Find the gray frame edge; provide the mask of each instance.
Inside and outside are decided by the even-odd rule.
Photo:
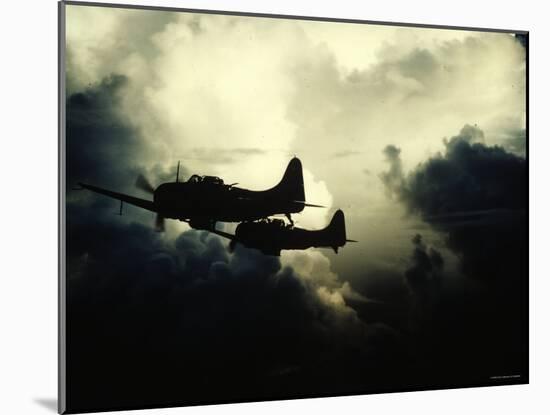
[[[82,1],[60,0],[58,4],[58,398],[58,413],[62,414],[67,411],[66,346],[66,240],[65,236],[66,226],[66,211],[65,207],[66,179],[66,76],[65,56],[66,42],[66,5],[80,6],[114,8],[207,14],[278,19],[286,19],[308,21],[379,25],[384,26],[396,26],[432,29],[474,31],[499,33],[522,34],[528,36],[527,51],[529,44],[529,30],[487,28],[429,24],[365,20],[355,19],[261,13],[252,12],[197,9],[157,6],[136,5],[120,3],[107,3]],[[528,72],[529,64],[529,52],[526,57],[527,71],[527,86],[526,90],[527,112],[527,155],[529,151],[529,80]],[[529,352],[527,358],[528,362],[530,358]],[[427,389],[431,390],[443,390],[441,389]]]
[[[161,11],[170,12],[168,11],[205,14],[225,15],[241,17],[250,17],[280,19],[288,19],[309,21],[364,24],[388,26],[396,26],[420,28],[433,29],[475,31],[501,33],[527,34],[529,30],[488,28],[446,25],[398,22],[367,20],[331,17],[291,15],[268,13],[220,10],[183,8],[163,6],[158,6],[138,5],[132,4],[85,1],[61,0],[65,5],[97,7]]]
[[[65,167],[65,135],[66,131],[65,96],[65,48],[66,44],[65,29],[65,2],[61,1],[58,4],[58,394],[57,399],[58,413],[62,414],[67,410],[66,399],[66,281],[66,249],[65,226],[65,184],[66,180]]]

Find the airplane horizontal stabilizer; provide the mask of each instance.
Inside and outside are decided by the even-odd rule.
[[[326,208],[326,206],[313,204],[307,203],[303,201],[293,201],[293,202],[302,204],[306,207],[313,207],[322,208]]]

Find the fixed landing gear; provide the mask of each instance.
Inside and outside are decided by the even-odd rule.
[[[293,221],[290,213],[285,213],[285,215],[289,221],[292,227],[293,225],[294,227],[294,221]]]

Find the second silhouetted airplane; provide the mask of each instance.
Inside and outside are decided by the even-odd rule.
[[[240,223],[237,227],[234,235],[214,229],[212,232],[231,240],[229,248],[233,250],[238,242],[249,248],[257,249],[267,255],[280,256],[281,250],[303,250],[312,247],[331,247],[335,253],[348,242],[358,242],[346,238],[345,218],[342,210],[337,210],[328,226],[319,230],[308,230],[296,227],[291,224],[286,225],[282,219],[265,219],[260,221]]]

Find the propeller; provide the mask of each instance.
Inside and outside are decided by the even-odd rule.
[[[154,194],[155,188],[151,184],[147,178],[143,174],[139,174],[134,185],[139,189],[145,192],[150,194]],[[155,231],[160,232],[165,232],[165,218],[161,215],[157,213],[155,220]]]
[[[153,194],[155,189],[144,175],[140,174],[137,178],[135,183],[136,187],[148,193]]]

